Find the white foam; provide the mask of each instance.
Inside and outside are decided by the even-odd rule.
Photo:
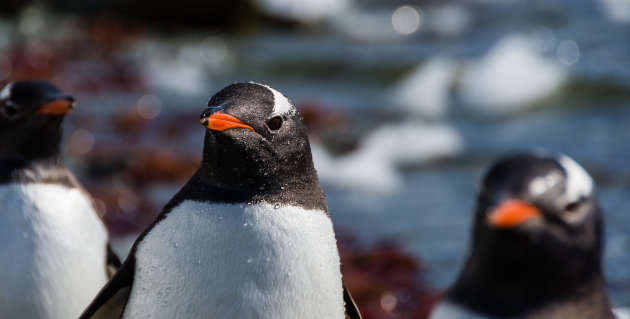
[[[407,111],[417,115],[434,118],[444,116],[448,111],[449,104],[450,88],[452,84],[457,67],[455,63],[449,59],[437,57],[430,59],[418,67],[395,88],[392,98],[394,105]]]
[[[283,94],[269,86],[264,84],[257,83],[251,82],[257,84],[263,86],[268,89],[273,93],[274,99],[274,109],[273,114],[279,114],[288,115],[297,112],[295,108],[292,104]]]
[[[133,288],[125,312],[125,317],[142,318],[344,318],[344,313],[339,256],[331,220],[321,211],[303,209],[290,206],[280,206],[276,208],[274,204],[234,205],[185,201],[170,212],[167,217],[154,227],[138,246],[136,254],[136,269]]]
[[[491,115],[504,115],[521,111],[554,92],[567,80],[567,70],[554,60],[545,57],[533,49],[534,45],[530,39],[520,34],[512,34],[504,37],[496,44],[479,60],[468,65],[463,71],[459,92],[468,106],[483,113]]]
[[[0,187],[0,202],[3,208],[0,217],[0,279],[4,286],[0,289],[0,318],[77,318],[96,294],[107,281],[105,264],[107,237],[106,230],[89,202],[79,190],[51,184],[8,184]]]

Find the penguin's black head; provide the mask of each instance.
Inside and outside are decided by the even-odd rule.
[[[502,254],[527,255],[547,252],[551,255],[560,256],[592,254],[599,254],[601,233],[601,218],[596,198],[594,182],[588,173],[577,163],[565,155],[542,151],[512,155],[500,160],[490,167],[481,185],[476,215],[475,238],[475,245],[485,247],[502,247]]]
[[[565,155],[544,151],[537,151],[506,156],[492,164],[482,181],[476,210],[472,252],[458,280],[449,293],[449,299],[475,312],[495,318],[573,318],[581,308],[564,307],[564,302],[570,302],[585,295],[589,298],[587,307],[602,307],[602,313],[608,313],[610,308],[605,297],[598,299],[592,297],[591,292],[601,293],[603,278],[601,267],[602,220],[596,197],[594,182],[588,173],[577,163]],[[584,315],[590,317],[604,318],[609,316]]]
[[[302,117],[290,101],[281,93],[266,85],[251,82],[233,84],[221,90],[212,97],[201,116],[201,124],[207,128],[204,144],[203,166],[207,172],[206,176],[222,187],[254,192],[271,193],[294,189],[321,189],[313,166],[311,153],[306,130]]]
[[[58,151],[62,132],[61,127],[64,116],[71,111],[74,106],[74,99],[61,91],[53,85],[44,81],[20,81],[7,84],[0,92],[0,154],[28,158],[51,155],[47,153]]]

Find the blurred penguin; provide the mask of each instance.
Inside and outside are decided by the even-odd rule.
[[[41,81],[21,81],[9,83],[0,93],[0,283],[0,318],[41,319],[57,319],[77,318],[99,289],[107,282],[109,275],[121,264],[109,248],[107,231],[96,212],[91,199],[72,173],[64,166],[60,152],[64,117],[74,108],[74,99],[49,83]]]

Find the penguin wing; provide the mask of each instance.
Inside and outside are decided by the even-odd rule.
[[[100,291],[95,298],[78,319],[116,319],[121,318],[129,297],[133,283],[135,264],[134,258],[130,256],[122,265],[106,285]]]
[[[107,246],[106,267],[107,274],[109,279],[111,279],[117,271],[122,265],[120,260],[118,256],[113,250],[111,247],[111,243],[108,243]]]
[[[358,308],[346,286],[342,281],[343,287],[343,294],[345,306],[345,313],[346,319],[362,319],[361,315]]]

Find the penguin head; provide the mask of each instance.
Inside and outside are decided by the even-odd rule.
[[[44,81],[18,81],[7,84],[0,92],[0,153],[26,157],[30,157],[48,153],[48,151],[58,149],[62,132],[61,128],[65,115],[74,108],[74,98],[64,93],[54,85]]]
[[[241,189],[257,188],[266,191],[278,191],[285,188],[298,187],[308,187],[308,183],[320,188],[313,165],[306,129],[302,117],[290,101],[281,93],[266,85],[250,82],[229,85],[214,95],[201,115],[201,123],[206,129],[202,166],[206,167],[208,177],[223,187]]]
[[[521,318],[574,317],[580,307],[561,307],[561,303],[577,301],[586,293],[589,303],[594,300],[590,292],[602,289],[601,252],[602,222],[593,180],[581,166],[565,155],[546,151],[536,151],[510,155],[500,159],[492,164],[482,180],[479,191],[473,235],[472,251],[456,283],[449,293],[448,298],[458,305],[477,313],[494,318]],[[586,306],[602,305],[602,313],[608,312],[609,306],[605,297]]]
[[[481,185],[476,215],[475,237],[476,245],[481,246],[490,245],[504,247],[503,252],[518,254],[528,250],[532,254],[547,252],[551,255],[600,254],[601,216],[596,197],[595,185],[589,174],[578,164],[566,155],[543,151],[511,155],[499,160],[490,167]]]

